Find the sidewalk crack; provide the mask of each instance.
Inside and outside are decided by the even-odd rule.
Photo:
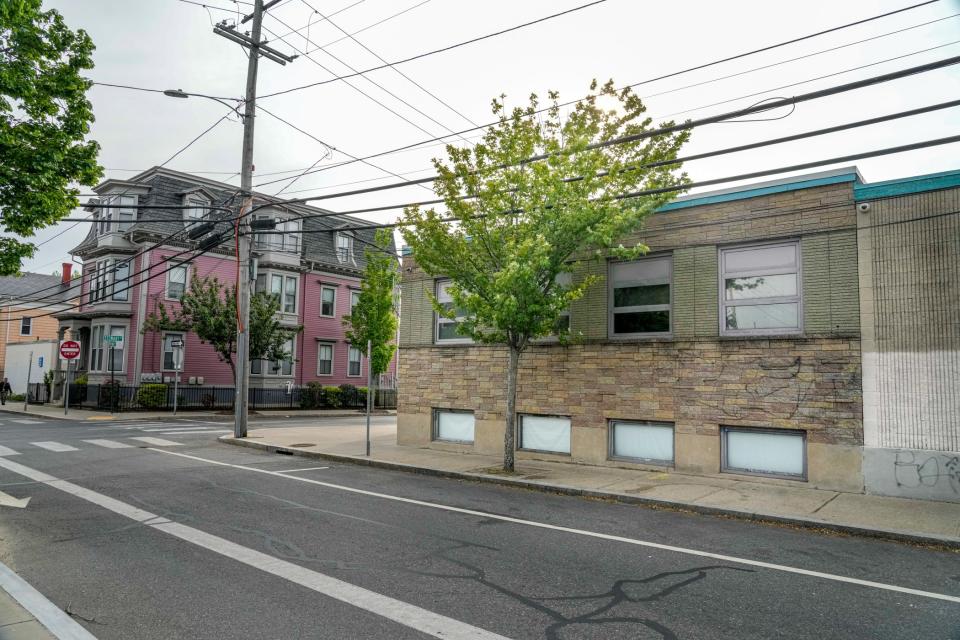
[[[840,492],[836,493],[813,511],[812,510],[811,515],[817,513],[831,502],[841,495]]]

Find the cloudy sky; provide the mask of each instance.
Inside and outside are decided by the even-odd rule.
[[[510,105],[522,104],[529,94],[558,90],[565,101],[583,96],[593,78],[629,84],[914,4],[908,0],[783,2],[682,0],[666,3],[607,0],[600,4],[524,29],[363,76],[263,99],[262,106],[298,127],[302,132],[261,113],[256,126],[255,185],[293,175],[318,161],[317,168],[347,159],[341,152],[362,157],[490,122],[490,99],[504,92]],[[654,118],[697,118],[745,106],[773,96],[791,96],[960,54],[960,15],[960,0],[942,0],[896,15],[720,65],[637,87]],[[449,0],[282,0],[264,21],[265,35],[278,50],[301,56],[286,67],[262,60],[258,91],[263,95],[417,55],[584,4],[587,0],[466,2]],[[155,89],[174,88],[229,98],[243,94],[246,69],[244,50],[211,32],[214,22],[236,19],[250,5],[222,0],[45,0],[44,6],[60,11],[72,27],[88,30],[97,46],[92,80]],[[166,160],[228,111],[221,104],[200,98],[176,99],[153,93],[95,85],[89,94],[97,117],[90,136],[100,142],[107,177],[123,179]],[[960,94],[960,68],[954,67],[800,105],[790,116],[774,121],[718,124],[696,130],[685,152],[694,153],[795,133],[954,99]],[[957,134],[960,129],[960,107],[853,131],[687,164],[693,180],[711,179]],[[390,172],[413,178],[431,173],[430,159],[444,152],[437,143],[375,159],[376,167],[358,163],[260,187],[294,197],[396,181]],[[235,118],[223,122],[166,165],[237,185],[242,127]],[[960,144],[857,162],[867,182],[960,168]],[[51,273],[83,235],[87,224],[62,223],[39,232],[35,240],[45,243],[24,269]],[[369,196],[324,201],[325,208],[342,210],[422,199],[427,191],[412,186]],[[398,211],[369,215],[376,221],[394,220]]]

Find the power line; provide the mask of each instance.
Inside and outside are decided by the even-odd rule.
[[[321,16],[321,19],[315,22],[310,18],[305,26],[298,29],[292,29],[280,36],[274,36],[281,39],[290,35],[301,35],[301,32],[305,30],[309,31],[310,27],[328,20],[329,18],[320,14],[316,11],[313,12]],[[329,14],[330,17],[337,15],[365,2],[367,0],[357,0],[350,4]]]
[[[645,79],[617,89],[634,88],[691,72],[718,65],[727,62],[775,49],[830,33],[867,23],[934,3],[939,0],[931,0],[892,11],[879,14],[841,25],[763,47],[731,56],[696,65],[688,68]],[[367,155],[362,159],[372,159],[411,149],[431,143],[442,141],[452,136],[441,136]],[[476,127],[461,130],[455,133],[461,135],[478,130],[492,127],[497,125],[500,121],[495,121]],[[565,107],[583,102],[587,97],[556,104],[560,107]],[[535,115],[546,112],[554,106],[551,106],[536,110],[530,115]],[[321,172],[343,165],[334,165],[318,169],[309,173]]]
[[[924,73],[960,63],[960,56],[949,58],[921,65],[803,94],[789,98],[782,98],[772,102],[761,103],[748,107],[695,120],[689,120],[681,124],[672,125],[597,142],[584,146],[583,151],[598,149],[637,141],[657,136],[691,129],[765,111],[818,99]],[[422,183],[431,181],[431,177],[388,185],[384,185],[361,192],[366,192],[407,186],[411,183]],[[287,202],[306,202],[337,197],[337,194],[328,194],[323,196],[298,198]],[[551,154],[539,154],[514,163],[519,165],[547,159]],[[347,192],[355,196],[356,192]],[[493,169],[506,167],[500,166]]]
[[[378,21],[352,32],[350,35],[356,35],[378,26],[420,7],[430,2],[432,0],[421,0],[420,2],[388,16]],[[348,38],[348,36],[343,36],[341,37],[326,43],[320,46],[325,48],[342,41]],[[331,16],[337,14],[330,14]]]
[[[407,63],[412,61],[455,49],[484,40],[518,30],[604,3],[608,0],[594,0],[594,1],[557,13],[546,16],[518,25],[441,48],[419,54],[400,60],[370,68],[362,71],[296,87],[264,95],[262,98],[267,98],[285,94],[358,76],[388,67]],[[938,0],[928,0],[934,2]]]

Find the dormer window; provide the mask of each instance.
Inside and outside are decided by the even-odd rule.
[[[184,220],[186,224],[194,223],[203,221],[207,218],[209,202],[196,196],[188,196],[185,200],[184,204],[186,208],[184,210]]]
[[[338,261],[342,263],[347,262],[354,262],[353,251],[353,242],[354,240],[352,236],[338,232],[336,235],[336,254]]]
[[[128,230],[136,218],[137,195],[109,195],[102,198],[101,202],[104,206],[100,208],[97,225],[99,236],[117,231],[124,232]]]

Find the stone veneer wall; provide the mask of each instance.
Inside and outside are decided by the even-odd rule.
[[[862,439],[860,346],[858,339],[825,337],[799,340],[769,339],[708,339],[610,344],[546,345],[532,347],[521,359],[518,387],[518,412],[571,416],[572,440],[570,457],[520,451],[518,457],[553,459],[614,466],[637,466],[607,459],[607,420],[612,419],[659,420],[675,423],[675,469],[708,474],[720,471],[720,425],[801,429],[807,432],[809,482],[816,486],[860,491],[859,449]],[[467,409],[475,411],[476,443],[468,450],[496,454],[502,452],[506,351],[495,346],[406,348],[400,361],[398,409],[401,443],[427,445],[431,442],[432,408]]]

